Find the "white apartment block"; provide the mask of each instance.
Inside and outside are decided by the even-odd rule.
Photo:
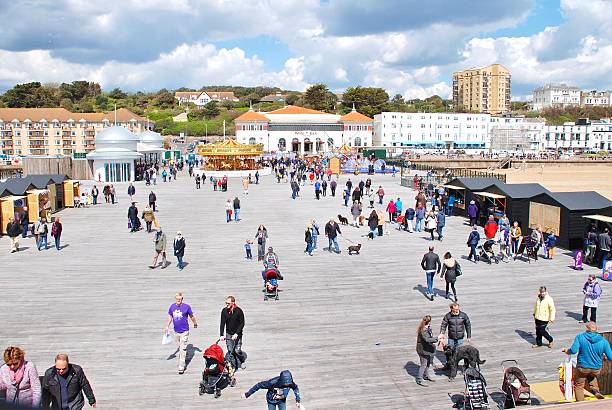
[[[577,87],[569,86],[565,84],[548,84],[542,87],[539,87],[533,90],[532,101],[533,110],[538,111],[546,108],[555,107],[562,107],[574,105],[579,106],[581,101],[581,90]]]
[[[592,106],[590,107],[597,106],[608,107],[612,105],[611,97],[612,92],[608,91],[602,91],[592,90],[590,91],[585,91],[581,92],[581,96],[580,105],[587,107]]]
[[[488,147],[489,139],[490,114],[440,113],[414,113],[384,112],[374,116],[374,125],[373,146],[404,147],[412,149],[476,149],[481,150]]]
[[[612,123],[610,119],[603,119],[599,120],[589,121],[582,120],[577,123],[569,122],[557,126],[549,125],[545,127],[543,137],[543,150],[557,150],[565,152],[580,150],[582,151],[587,150],[604,150],[608,151],[612,150]]]
[[[606,118],[591,122],[591,145],[595,150],[599,150],[612,151],[612,121],[610,118]]]
[[[80,154],[84,155],[95,149],[95,138],[96,134],[106,128],[116,124],[136,133],[142,132],[154,124],[124,108],[111,113],[73,113],[61,108],[0,108],[0,154],[11,156],[40,155],[69,155]]]

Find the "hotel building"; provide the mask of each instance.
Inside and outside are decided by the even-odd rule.
[[[146,130],[152,123],[124,108],[119,109],[110,113],[74,113],[62,108],[0,108],[0,154],[15,156],[38,155],[60,155],[83,156],[95,149],[95,136],[104,129],[115,125],[123,127],[134,133],[140,133]]]
[[[501,114],[510,110],[511,90],[511,76],[509,70],[499,64],[495,64],[484,67],[465,70],[453,73],[453,103],[455,107],[463,106],[467,111],[495,114]]]

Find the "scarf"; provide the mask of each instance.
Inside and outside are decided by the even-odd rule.
[[[234,310],[236,309],[237,305],[238,304],[233,303],[228,309],[228,314],[231,315],[232,315]]]
[[[9,369],[9,373],[11,377],[11,383],[15,386],[19,386],[23,379],[24,378],[26,363],[27,362],[23,361],[21,366],[14,372],[13,371]]]

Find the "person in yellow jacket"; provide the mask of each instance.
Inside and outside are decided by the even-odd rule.
[[[548,347],[553,348],[553,337],[547,332],[547,324],[554,322],[556,311],[553,299],[548,293],[546,287],[542,286],[539,290],[534,306],[533,316],[535,320],[536,334],[536,344],[532,345],[533,348],[537,348],[543,346],[542,338],[545,338],[548,342]]]

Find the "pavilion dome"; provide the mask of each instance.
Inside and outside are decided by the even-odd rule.
[[[111,126],[103,130],[96,135],[95,140],[96,144],[101,143],[109,143],[114,144],[129,143],[138,142],[139,140],[138,136],[133,133],[125,128],[120,126]]]
[[[140,139],[140,142],[153,145],[158,145],[163,144],[164,140],[163,136],[162,135],[158,133],[150,130],[146,130],[148,131],[143,132],[138,135]]]

